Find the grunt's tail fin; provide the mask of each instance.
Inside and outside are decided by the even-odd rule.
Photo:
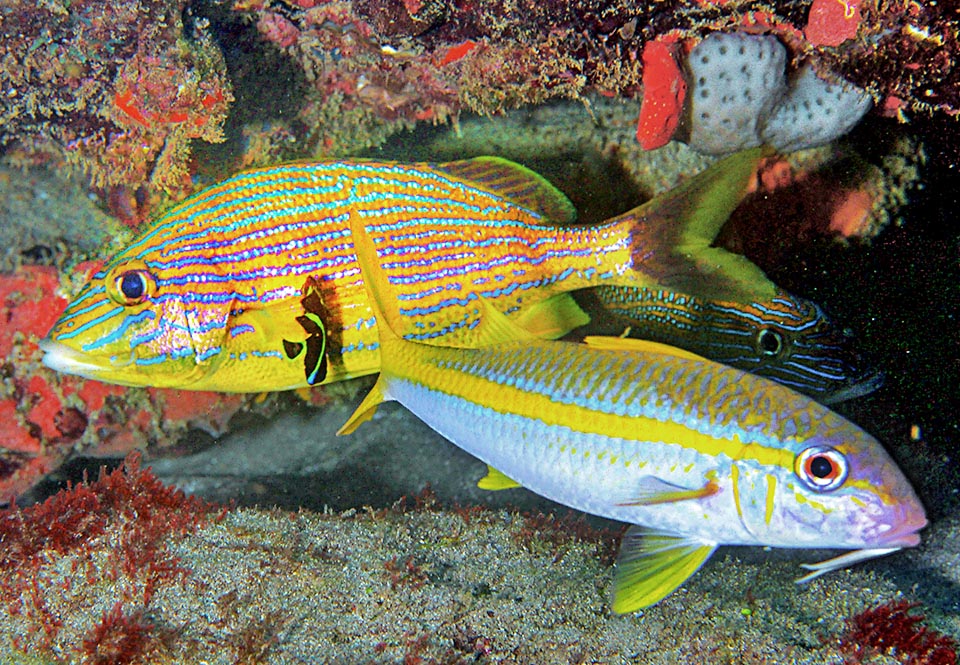
[[[762,155],[762,148],[741,152],[721,160],[685,183],[610,221],[628,224],[632,228],[631,239],[634,268],[660,287],[710,299],[752,302],[773,297],[776,287],[757,266],[744,257],[720,248],[711,246],[720,230],[744,196]]]

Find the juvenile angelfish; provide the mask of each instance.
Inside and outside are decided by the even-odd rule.
[[[867,394],[883,385],[883,376],[855,349],[855,339],[814,302],[778,289],[771,298],[750,302],[739,302],[699,298],[675,291],[640,287],[600,286],[589,293],[606,315],[592,318],[589,334],[620,335],[625,329],[629,337],[665,343],[773,380],[813,397],[824,404],[832,404]]]
[[[494,308],[484,305],[477,333],[484,345],[470,349],[440,348],[403,340],[392,329],[399,318],[395,291],[377,267],[372,243],[359,227],[353,229],[360,250],[363,278],[375,306],[381,338],[381,375],[372,390],[340,432],[349,433],[369,418],[380,401],[397,400],[443,436],[488,464],[491,470],[480,486],[492,489],[521,486],[569,507],[631,524],[621,548],[614,578],[613,610],[628,613],[658,602],[696,572],[718,545],[851,549],[848,554],[812,566],[803,581],[845,565],[916,545],[926,521],[924,510],[906,478],[874,438],[808,397],[776,383],[665,345],[622,338],[587,338],[585,344],[520,337],[512,323]]]
[[[569,201],[543,178],[522,166],[493,157],[441,164],[410,164],[354,160],[295,163],[246,171],[195,194],[163,214],[89,280],[42,341],[45,364],[54,369],[118,384],[236,392],[258,392],[303,387],[377,372],[380,363],[376,322],[359,274],[351,227],[363,228],[377,243],[381,265],[401,304],[395,329],[405,338],[431,344],[472,347],[482,298],[528,333],[555,339],[589,320],[568,292],[602,284],[665,287],[681,281],[685,292],[711,298],[718,293],[743,301],[773,293],[773,285],[747,260],[709,245],[741,197],[760,153],[753,151],[727,158],[682,186],[598,226],[557,225],[571,221],[575,212]],[[300,289],[309,277],[320,285],[315,311],[303,314]]]

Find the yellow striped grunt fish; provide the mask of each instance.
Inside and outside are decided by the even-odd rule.
[[[351,433],[385,400],[396,400],[446,438],[488,464],[491,470],[480,486],[493,489],[521,486],[570,507],[634,525],[624,537],[614,576],[613,610],[621,614],[659,602],[698,570],[719,544],[852,549],[850,553],[811,566],[801,582],[842,566],[917,545],[926,514],[909,483],[875,438],[810,398],[774,382],[662,344],[623,338],[588,337],[585,344],[537,339],[525,334],[484,299],[477,337],[482,346],[470,350],[430,346],[401,339],[392,327],[402,323],[397,290],[377,267],[390,254],[388,242],[369,237],[358,222],[352,230],[381,338],[381,374],[376,384],[340,432]]]
[[[665,343],[773,380],[813,397],[824,404],[832,404],[867,394],[880,387],[884,377],[856,350],[853,335],[838,325],[816,303],[778,289],[771,298],[762,301],[742,302],[704,299],[665,289],[610,286],[600,286],[590,291],[591,311],[603,311],[605,316],[595,316],[590,326],[590,334],[619,334],[626,330],[629,337]],[[585,296],[579,301],[586,307]]]
[[[56,370],[120,384],[234,392],[256,392],[297,388],[373,373],[380,367],[376,322],[362,285],[350,228],[358,223],[380,243],[382,266],[402,305],[396,329],[410,341],[472,347],[482,298],[529,333],[555,339],[589,320],[568,292],[603,284],[670,287],[677,282],[688,293],[712,298],[717,292],[743,300],[772,295],[774,286],[745,258],[709,246],[741,196],[760,156],[756,149],[727,158],[682,186],[620,216],[594,226],[568,225],[575,213],[569,201],[542,177],[519,165],[497,158],[480,158],[443,164],[407,164],[361,160],[294,163],[243,172],[193,195],[159,217],[96,274],[68,306],[42,343],[45,364]],[[319,284],[318,312],[302,315],[301,287],[309,276]],[[311,317],[323,318],[325,335]]]

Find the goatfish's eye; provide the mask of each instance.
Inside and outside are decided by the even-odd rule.
[[[757,335],[756,342],[757,351],[764,356],[771,357],[775,357],[779,355],[783,349],[783,338],[781,334],[771,329],[761,329]]]
[[[838,488],[843,484],[847,477],[849,469],[846,458],[838,451],[826,446],[814,446],[804,450],[798,454],[795,463],[795,472],[808,488],[820,492],[827,492]]]
[[[124,264],[113,269],[109,272],[105,281],[107,292],[114,301],[125,306],[130,306],[142,303],[155,292],[156,284],[154,277],[142,262],[132,262]]]

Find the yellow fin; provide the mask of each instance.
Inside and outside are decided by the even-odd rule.
[[[433,168],[452,176],[468,181],[487,191],[493,192],[546,217],[546,221],[561,224],[573,223],[576,219],[576,209],[566,196],[540,174],[519,164],[500,157],[484,156],[475,158],[440,164],[432,164]]]
[[[719,492],[719,485],[713,478],[701,487],[687,488],[669,483],[652,476],[647,476],[642,478],[635,495],[624,502],[616,504],[620,506],[640,506],[655,505],[703,498]]]
[[[500,471],[487,464],[488,474],[478,481],[477,486],[481,489],[495,491],[521,487],[521,484],[508,477]]]
[[[705,171],[642,205],[615,218],[635,225],[634,253],[638,258],[637,269],[662,287],[704,298],[738,302],[752,302],[770,299],[776,294],[776,287],[759,268],[744,257],[711,245],[721,229],[744,196],[749,183],[763,154],[763,149],[759,148],[740,152],[718,161]]]
[[[623,337],[587,336],[582,341],[593,348],[636,352],[653,353],[672,356],[694,360],[704,361],[708,359],[691,352],[669,345],[657,342]]]
[[[697,571],[716,549],[716,544],[673,534],[654,532],[634,526],[628,530],[623,539],[614,574],[612,610],[619,614],[629,613],[657,603],[672,592]]]
[[[386,400],[386,389],[388,381],[384,371],[384,364],[389,355],[389,346],[393,343],[403,343],[394,328],[392,318],[400,315],[395,307],[389,308],[384,305],[384,292],[390,285],[380,266],[374,243],[357,215],[350,215],[351,237],[361,270],[361,274],[378,326],[381,356],[381,372],[376,383],[344,425],[338,430],[337,435],[349,434],[356,430],[360,425],[373,417],[379,404]]]
[[[478,297],[479,319],[475,330],[476,348],[480,348],[524,340],[531,340],[538,339],[537,335],[527,331],[498,310],[490,301],[482,297]]]
[[[357,408],[343,426],[337,431],[337,435],[351,434],[362,424],[372,419],[379,405],[386,400],[384,389],[385,387],[382,374]]]
[[[539,338],[548,339],[556,339],[579,327],[586,325],[590,322],[590,317],[580,307],[568,292],[551,297],[523,310],[514,321],[520,327]]]

